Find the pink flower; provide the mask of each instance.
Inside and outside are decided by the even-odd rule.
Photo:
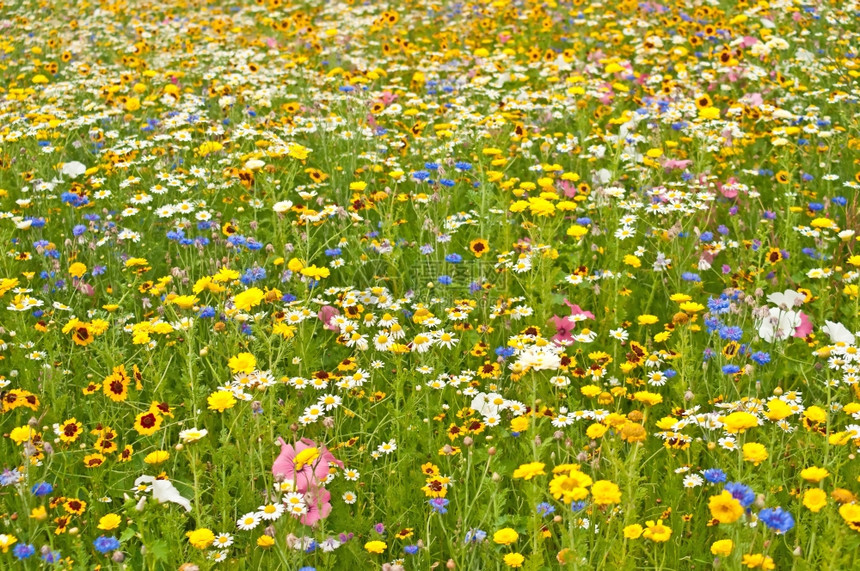
[[[561,345],[568,345],[574,342],[571,332],[575,329],[577,320],[571,318],[575,316],[583,316],[592,319],[596,317],[590,312],[584,310],[577,305],[570,303],[566,298],[564,302],[571,310],[570,316],[564,317],[560,317],[556,315],[552,317],[557,333],[552,337],[552,341]]]
[[[798,313],[801,321],[800,325],[795,328],[793,335],[795,337],[803,338],[807,336],[811,333],[813,329],[813,325],[809,317],[803,312]]]
[[[308,507],[308,511],[300,517],[300,522],[304,525],[313,527],[322,519],[328,516],[332,509],[331,502],[331,494],[325,488],[319,487],[314,487],[305,494],[305,501]]]
[[[692,160],[668,159],[664,161],[663,166],[667,172],[675,169],[680,170],[686,169],[692,162]]]
[[[738,190],[734,186],[737,181],[733,176],[727,180],[726,185],[724,185],[720,182],[717,182],[716,185],[718,189],[723,196],[727,198],[732,199],[736,198],[738,194]]]
[[[329,305],[325,305],[318,311],[318,317],[323,323],[325,329],[332,331],[339,331],[338,326],[331,323],[332,319],[338,315],[340,315],[338,309]]]
[[[553,315],[552,319],[556,328],[557,333],[552,337],[552,341],[557,344],[564,345],[572,344],[574,340],[571,335],[571,333],[577,324],[568,317],[561,317]]]
[[[583,315],[593,320],[595,317],[591,312],[581,309],[578,305],[572,304],[565,298],[564,302],[571,310],[571,316],[579,315]]]
[[[281,445],[281,451],[274,463],[272,469],[274,475],[282,478],[287,481],[294,481],[297,492],[304,493],[324,482],[329,473],[329,465],[333,464],[343,468],[343,463],[335,458],[333,454],[324,446],[319,446],[312,440],[304,438],[294,445],[287,444],[280,436],[278,441]]]

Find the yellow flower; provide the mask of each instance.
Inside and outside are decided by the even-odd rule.
[[[515,432],[523,432],[527,430],[529,425],[529,421],[528,417],[523,416],[519,416],[512,419],[510,424],[511,426],[511,430]]]
[[[97,527],[102,530],[109,531],[115,529],[120,525],[121,521],[121,517],[116,514],[110,513],[100,518],[99,523]]]
[[[545,464],[540,462],[534,462],[521,465],[513,472],[513,478],[518,479],[530,480],[535,477],[541,475],[545,475]]]
[[[812,466],[804,469],[800,473],[801,478],[802,478],[808,482],[817,483],[821,481],[831,474],[826,470],[827,469]]]
[[[208,141],[203,143],[198,147],[197,146],[196,152],[200,157],[204,157],[212,153],[219,151],[223,149],[223,145],[215,141]]]
[[[687,313],[696,313],[704,310],[705,306],[696,302],[688,301],[680,304],[680,309]]]
[[[642,535],[644,530],[642,526],[638,524],[627,525],[623,530],[623,534],[626,539],[638,539]]]
[[[32,439],[37,433],[35,430],[28,425],[22,425],[24,426],[17,427],[11,430],[9,436],[16,444],[20,445]]]
[[[839,514],[850,528],[856,531],[860,532],[860,505],[853,503],[849,503],[847,504],[843,504],[839,509]]]
[[[742,433],[748,429],[758,425],[758,419],[753,415],[749,413],[741,411],[734,412],[721,419],[727,432],[734,434],[735,433]]]
[[[314,265],[301,269],[300,273],[304,276],[314,279],[326,278],[330,276],[330,270],[324,267],[320,268]]]
[[[300,272],[304,267],[304,263],[300,259],[296,258],[291,258],[287,265],[288,269],[293,272]]]
[[[595,504],[600,505],[605,505],[619,503],[621,502],[621,492],[616,484],[607,480],[599,480],[594,482],[591,488],[591,493]]]
[[[215,541],[215,535],[209,528],[201,528],[196,530],[187,532],[186,536],[193,547],[203,550],[210,546]]]
[[[504,528],[495,532],[493,537],[493,541],[497,544],[504,545],[510,545],[518,540],[519,535],[514,529],[510,528]]]
[[[572,237],[576,239],[579,239],[588,234],[588,228],[577,224],[575,224],[569,228],[566,232],[567,235]],[[626,263],[626,257],[625,260]]]
[[[169,459],[170,455],[167,451],[157,450],[145,456],[144,462],[148,464],[158,464],[163,462]]]
[[[656,316],[648,314],[645,314],[638,316],[637,321],[639,325],[650,325],[655,323],[659,320]]]
[[[661,394],[645,391],[639,391],[633,394],[634,400],[640,402],[649,406],[653,406],[659,404],[663,402],[663,398]]]
[[[256,306],[265,298],[264,292],[258,288],[254,287],[235,295],[233,301],[235,308],[243,311],[247,311]]]
[[[515,552],[516,553],[509,553],[504,556],[504,561],[507,566],[513,568],[521,568],[525,559],[523,555]]]
[[[722,539],[724,540],[719,540],[712,543],[710,550],[713,555],[725,557],[729,556],[733,550],[734,544],[731,539]]]
[[[228,364],[232,373],[236,374],[239,373],[249,374],[253,372],[256,367],[256,360],[253,354],[247,352],[243,352],[229,359]]]
[[[658,519],[656,523],[653,521],[646,521],[646,528],[643,534],[645,538],[655,542],[667,542],[671,537],[672,533],[672,529],[662,524],[662,519]]]
[[[776,568],[771,557],[760,554],[743,554],[742,565],[746,565],[749,569],[760,568],[763,570],[771,570]]]
[[[593,423],[588,427],[586,431],[586,435],[591,439],[595,440],[601,438],[605,434],[609,427],[599,423]]]
[[[17,542],[17,538],[13,535],[9,534],[0,534],[0,549],[3,553],[7,553],[10,546]]]
[[[77,278],[81,278],[85,274],[87,270],[87,266],[84,264],[79,262],[75,262],[69,266],[69,273],[72,277]]]
[[[169,299],[169,303],[177,306],[181,309],[191,309],[199,300],[196,296],[192,295],[183,295],[181,296],[176,296],[171,299]]]
[[[128,98],[124,106],[126,111],[131,112],[138,110],[141,106],[140,99],[136,97]]]
[[[624,256],[623,263],[634,268],[638,268],[642,265],[640,260],[637,256],[630,254]]]
[[[579,501],[585,499],[589,493],[587,489],[592,483],[592,479],[587,475],[577,470],[573,470],[568,474],[559,474],[554,477],[550,483],[549,490],[555,499],[561,499],[564,503],[569,504],[573,501]]]
[[[775,422],[784,419],[791,415],[793,411],[789,405],[783,401],[778,399],[774,399],[768,402],[768,411],[765,415],[768,419]]]
[[[743,507],[738,500],[734,498],[730,492],[724,490],[718,495],[710,497],[708,506],[711,513],[712,517],[722,523],[732,523],[736,521],[743,515],[744,511]]]
[[[752,462],[756,467],[769,457],[766,447],[761,444],[752,442],[744,444],[742,449],[743,453],[743,459],[748,462]]]
[[[257,545],[262,548],[268,548],[272,546],[275,542],[274,538],[268,535],[261,535],[257,540]]]
[[[38,521],[43,521],[48,518],[46,508],[43,506],[39,506],[32,509],[30,513],[29,517]]]
[[[715,107],[708,107],[699,110],[699,118],[707,120],[719,119],[720,113],[719,109]]]
[[[803,498],[803,505],[814,513],[817,513],[827,505],[827,494],[822,490],[818,488],[813,488],[805,491]]]
[[[387,549],[387,545],[384,541],[374,540],[365,543],[364,547],[366,551],[370,553],[379,554],[383,553]]]
[[[231,391],[218,391],[210,395],[207,400],[209,410],[213,410],[221,412],[231,408],[236,404],[236,399]]]

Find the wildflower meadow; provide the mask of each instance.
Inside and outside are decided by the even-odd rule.
[[[259,570],[544,570],[860,569],[860,210],[860,2],[837,0],[367,0],[0,0],[0,569]]]

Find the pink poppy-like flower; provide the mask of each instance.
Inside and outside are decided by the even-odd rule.
[[[813,325],[810,319],[806,314],[802,312],[797,312],[800,319],[800,325],[795,328],[793,335],[794,337],[803,338],[807,337],[811,333],[813,329]]]
[[[301,516],[299,521],[304,525],[313,527],[322,519],[328,516],[332,510],[331,499],[331,494],[325,488],[319,487],[313,487],[305,494],[305,500],[308,507],[308,512]]]
[[[339,331],[339,327],[331,322],[333,318],[339,315],[338,309],[329,305],[325,305],[318,311],[318,317],[323,323],[325,329],[332,331]]]
[[[304,438],[293,445],[287,444],[280,436],[278,441],[281,445],[281,451],[274,463],[272,469],[274,476],[279,476],[286,481],[294,481],[297,492],[304,493],[311,489],[319,486],[327,479],[330,463],[343,468],[343,463],[335,458],[333,454],[324,446],[320,446],[310,439]]]

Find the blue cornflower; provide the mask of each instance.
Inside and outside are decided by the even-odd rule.
[[[722,339],[734,341],[740,341],[743,335],[743,329],[737,326],[725,326],[719,329],[719,334]]]
[[[442,186],[448,187],[452,187],[456,184],[455,181],[448,179],[440,179],[439,182]]]
[[[204,318],[210,318],[215,317],[216,313],[214,308],[210,306],[203,306],[200,310],[197,317]]]
[[[751,488],[739,482],[730,482],[725,485],[724,489],[730,493],[732,497],[739,501],[744,508],[749,507],[755,499],[755,494]]]
[[[438,513],[443,514],[447,513],[447,505],[449,504],[449,500],[445,498],[434,498],[429,500],[428,499],[428,503],[434,511]]]
[[[445,285],[450,285],[453,281],[451,277],[452,276],[444,275],[440,275],[437,280],[440,284]]]
[[[771,358],[769,354],[765,352],[758,351],[751,355],[751,359],[759,365],[763,365],[770,362]]]
[[[708,333],[712,333],[720,329],[724,326],[718,318],[714,317],[706,317],[704,321]]]
[[[419,547],[420,546],[412,544],[414,545],[408,545],[404,547],[404,552],[409,555],[413,555],[419,551]]]
[[[537,513],[543,516],[546,516],[555,512],[555,507],[547,502],[542,502],[537,505]]]
[[[94,540],[93,544],[96,550],[104,554],[108,552],[116,550],[120,547],[120,541],[113,537],[101,536],[95,540]]]
[[[265,279],[267,274],[264,268],[256,267],[256,266],[246,270],[240,279],[241,283],[247,286],[258,281]]]
[[[467,531],[465,535],[464,543],[479,543],[485,540],[487,536],[486,532],[480,529],[473,528]]]
[[[16,558],[20,560],[27,559],[35,553],[35,547],[30,544],[19,544],[13,548],[13,554]]]
[[[580,511],[585,509],[588,505],[586,502],[582,501],[575,501],[571,503],[571,511],[576,512]]]
[[[461,263],[463,259],[462,256],[456,253],[451,253],[453,254],[450,254],[445,257],[445,261],[449,263]]]
[[[456,170],[461,171],[468,171],[472,169],[472,165],[470,163],[464,162],[457,162],[454,166]]]
[[[708,231],[705,232],[703,232],[700,236],[700,241],[704,242],[708,242],[714,239],[714,235],[712,232]]]
[[[697,282],[702,282],[701,278],[698,274],[690,272],[684,272],[681,276],[682,280],[686,281]]]
[[[740,367],[736,365],[732,364],[727,364],[722,367],[722,372],[725,374],[729,375],[738,373],[740,371]]]
[[[420,247],[419,250],[421,254],[428,255],[434,252],[434,247],[430,244],[425,244]]]
[[[31,491],[33,495],[38,497],[45,496],[53,492],[53,487],[51,483],[45,482],[40,482],[32,486]]]
[[[72,230],[73,236],[77,237],[83,234],[87,231],[87,227],[83,225],[75,225]]]
[[[795,523],[791,514],[780,507],[774,508],[767,508],[760,511],[758,515],[759,520],[763,521],[768,528],[772,529],[779,534],[783,534],[792,529]]]
[[[726,313],[730,311],[730,300],[723,298],[709,298],[707,302],[707,306],[710,312],[717,315]]]
[[[713,468],[705,470],[702,474],[706,481],[713,484],[716,484],[725,482],[727,478],[725,473],[720,469]]]
[[[422,182],[428,180],[431,176],[429,172],[425,170],[420,170],[412,173],[412,178],[418,182]]]
[[[495,350],[496,355],[501,357],[506,358],[510,357],[514,355],[515,349],[512,347],[499,346]]]
[[[341,248],[334,248],[330,249],[326,249],[324,253],[328,257],[335,257],[339,256],[343,253],[342,252]]]
[[[52,564],[58,562],[62,558],[61,551],[53,551],[48,549],[42,554],[41,559],[47,563]]]

